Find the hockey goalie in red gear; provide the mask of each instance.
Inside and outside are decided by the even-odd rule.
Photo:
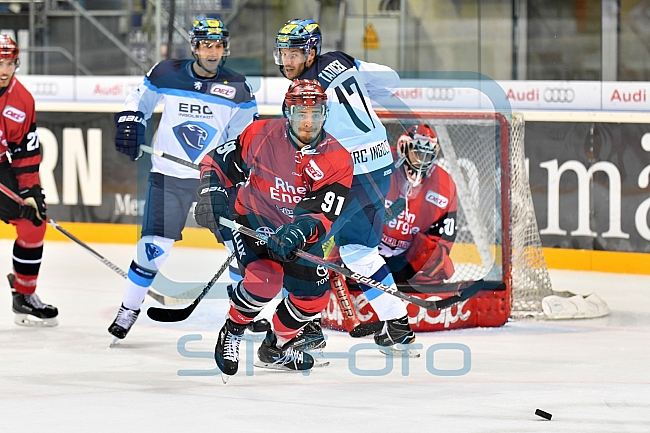
[[[214,231],[220,230],[224,237],[233,236],[238,260],[245,268],[244,277],[233,290],[226,322],[220,332],[215,350],[215,359],[222,372],[224,381],[238,371],[239,345],[245,328],[285,286],[289,294],[278,306],[273,317],[273,331],[269,331],[258,352],[258,366],[280,369],[307,370],[314,366],[314,358],[304,351],[299,331],[326,306],[330,296],[329,274],[326,269],[297,258],[295,250],[306,250],[323,257],[322,242],[341,213],[352,182],[353,165],[350,153],[322,129],[327,116],[327,97],[317,80],[293,80],[285,97],[285,118],[257,121],[249,125],[236,140],[226,143],[207,154],[201,163],[201,181],[195,213],[197,223]],[[222,228],[219,223],[219,217],[230,218],[226,188],[242,184],[238,191],[233,220],[266,235],[274,234],[266,244]]]
[[[0,183],[21,196],[24,201],[24,206],[19,204],[4,194],[0,194],[0,219],[16,227],[17,236],[13,249],[13,271],[8,277],[13,297],[13,310],[16,314],[15,323],[26,326],[56,326],[58,311],[55,307],[43,303],[35,293],[43,249],[43,241],[46,228],[46,208],[43,191],[39,183],[39,167],[41,160],[41,150],[36,128],[35,106],[33,97],[17,79],[14,75],[19,66],[19,47],[8,35],[0,35],[0,108],[2,112],[0,119]]]
[[[387,207],[401,197],[405,200],[405,208],[397,217],[384,226],[384,231],[380,248],[380,253],[386,260],[396,282],[415,282],[422,284],[434,284],[450,278],[454,272],[454,267],[449,255],[456,236],[456,224],[457,202],[456,186],[450,175],[441,167],[435,164],[439,151],[438,139],[432,128],[423,124],[412,125],[397,141],[397,169],[391,179],[391,186],[386,202]]]

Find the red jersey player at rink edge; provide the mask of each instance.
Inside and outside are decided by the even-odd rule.
[[[209,153],[202,161],[201,182],[195,214],[197,223],[214,231],[224,228],[219,225],[219,217],[230,218],[226,188],[244,181],[237,194],[234,220],[261,233],[276,233],[266,244],[233,232],[237,257],[244,268],[244,278],[233,291],[226,323],[220,331],[214,357],[226,380],[238,371],[239,345],[246,327],[281,290],[284,285],[289,294],[277,307],[272,322],[274,330],[270,330],[258,351],[258,366],[278,369],[307,370],[314,366],[314,358],[303,350],[302,340],[296,337],[304,326],[326,307],[330,294],[329,274],[324,268],[298,258],[293,251],[301,249],[323,257],[322,242],[341,213],[352,182],[353,166],[349,153],[322,128],[327,116],[326,94],[316,80],[294,80],[285,95],[285,118],[257,121],[249,125],[235,141],[226,143]]]
[[[16,314],[15,323],[24,326],[57,326],[58,308],[43,303],[35,293],[43,249],[43,241],[46,228],[46,209],[44,192],[39,184],[39,167],[41,160],[41,150],[36,128],[35,102],[32,96],[14,75],[19,66],[19,47],[8,35],[0,35],[0,107],[2,111],[0,118],[0,183],[21,196],[24,201],[24,206],[19,204],[8,196],[0,192],[0,219],[16,227],[17,236],[13,249],[13,272],[8,275],[13,297],[13,310]]]
[[[435,164],[439,150],[438,140],[434,131],[427,125],[418,124],[411,127],[397,140],[397,171],[391,177],[391,185],[386,202],[386,207],[402,196],[405,200],[405,210],[384,226],[384,232],[379,249],[381,254],[386,260],[396,282],[412,282],[414,277],[422,284],[434,284],[450,278],[454,272],[454,267],[449,255],[456,236],[456,224],[457,202],[456,186],[450,175],[441,167]]]

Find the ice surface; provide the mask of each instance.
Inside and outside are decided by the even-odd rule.
[[[551,271],[554,288],[585,294],[595,292],[611,307],[611,315],[598,319],[554,322],[534,321],[511,322],[501,328],[460,330],[416,335],[423,357],[408,360],[408,368],[397,358],[388,370],[386,357],[375,350],[361,350],[350,356],[359,343],[372,343],[371,339],[352,340],[347,334],[326,330],[330,366],[316,369],[308,375],[251,369],[254,342],[242,343],[240,372],[223,386],[212,357],[215,341],[227,308],[226,300],[206,299],[188,320],[174,324],[155,323],[143,313],[128,337],[115,348],[109,348],[110,338],[107,330],[120,304],[125,280],[71,242],[47,242],[38,290],[41,299],[60,308],[60,326],[46,330],[14,326],[8,285],[0,299],[0,431],[95,432],[306,432],[421,432],[650,432],[650,277],[586,272]],[[208,281],[225,257],[224,250],[174,248],[164,270],[168,277],[181,281]],[[124,270],[129,266],[134,246],[94,244],[90,245]],[[0,240],[0,263],[5,274],[11,270],[12,241]],[[550,422],[534,415],[537,407],[554,415]],[[464,369],[468,372],[454,376],[438,375]],[[462,348],[471,353],[471,360],[464,359]],[[158,304],[148,298],[145,307]]]

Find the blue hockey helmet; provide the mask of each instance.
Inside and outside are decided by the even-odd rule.
[[[229,45],[229,32],[222,20],[215,18],[199,18],[194,23],[189,31],[190,41],[192,48],[195,49],[201,41],[222,41],[224,45],[224,51],[223,56],[227,56],[230,54]]]
[[[287,22],[278,32],[276,36],[276,44],[274,50],[275,64],[282,65],[279,49],[298,48],[303,49],[307,59],[313,47],[316,51],[316,55],[320,55],[322,42],[322,34],[318,23],[313,20],[294,19]]]

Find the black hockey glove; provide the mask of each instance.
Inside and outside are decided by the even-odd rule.
[[[118,152],[128,155],[132,162],[139,158],[140,154],[139,146],[145,143],[145,139],[146,121],[142,112],[124,111],[115,115],[114,119],[117,127],[117,131],[115,139],[115,147]]]
[[[308,240],[312,237],[315,232],[317,221],[311,218],[303,218],[292,223],[281,226],[277,229],[275,236],[269,237],[267,244],[269,256],[274,260],[282,262],[289,262],[297,260],[298,256],[294,252],[299,249],[302,250],[305,246]]]
[[[227,191],[221,184],[215,171],[208,171],[202,174],[201,182],[197,191],[198,201],[194,211],[194,218],[199,225],[210,229],[212,233],[216,234],[222,226],[218,222],[220,217],[230,219],[229,202]]]
[[[30,188],[24,188],[19,193],[24,200],[25,204],[20,208],[20,218],[24,218],[32,221],[35,226],[39,226],[47,219],[46,215],[47,207],[44,200],[45,196],[44,192],[40,185],[36,184]]]

